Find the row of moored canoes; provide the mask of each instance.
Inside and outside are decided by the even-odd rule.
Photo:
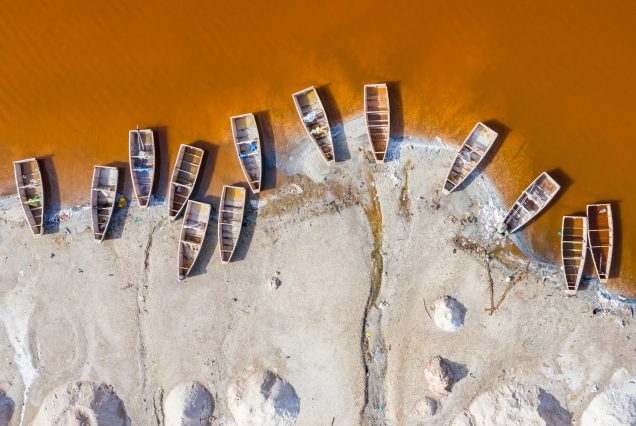
[[[191,145],[181,145],[173,169],[168,198],[169,217],[174,220],[185,210],[179,249],[179,278],[183,279],[190,271],[202,246],[210,216],[210,205],[190,200],[198,177],[204,165],[205,150]],[[581,280],[588,244],[600,281],[606,283],[611,263],[613,239],[611,205],[588,205],[588,217],[582,218],[567,216],[563,218],[562,241],[563,264],[568,293],[575,292]],[[477,169],[493,146],[499,133],[479,121],[463,142],[451,165],[442,188],[442,194],[448,194],[456,190]],[[262,171],[261,137],[254,113],[230,117],[233,140],[239,162],[248,184],[254,194],[261,191]],[[376,162],[384,163],[388,151],[390,136],[390,115],[389,90],[386,84],[364,85],[364,116],[370,149]],[[507,235],[520,230],[541,212],[553,199],[561,187],[547,172],[543,172],[525,189],[510,209],[501,225],[500,233]],[[328,165],[336,160],[332,135],[326,111],[316,88],[310,87],[291,95],[303,126]],[[149,205],[153,187],[156,164],[154,135],[151,129],[129,131],[129,155],[131,175],[136,198],[143,209]],[[218,231],[219,251],[223,264],[231,260],[240,235],[246,197],[245,188],[224,185],[219,210]],[[40,171],[36,158],[14,162],[16,183],[28,222],[35,236],[42,234],[44,196]],[[119,170],[113,167],[95,166],[91,191],[91,202],[94,236],[97,241],[103,241],[115,207]]]

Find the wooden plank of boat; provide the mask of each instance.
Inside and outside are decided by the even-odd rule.
[[[448,194],[453,191],[478,167],[492,147],[498,135],[499,134],[482,123],[478,122],[471,131],[461,146],[450,168],[442,190],[442,194]]]
[[[234,253],[241,232],[246,198],[246,191],[243,187],[227,186],[223,187],[219,210],[218,227],[218,245],[222,264],[229,263]]]
[[[566,284],[566,293],[570,295],[576,294],[583,274],[587,250],[588,240],[588,221],[587,217],[575,216],[564,216],[562,221],[561,242],[561,250],[563,271]]]
[[[181,230],[179,243],[178,256],[178,280],[182,282],[189,274],[200,253],[206,234],[209,221],[211,208],[209,204],[190,200],[188,200],[184,215],[184,219]]]
[[[169,218],[174,221],[185,207],[187,202],[191,196],[194,187],[203,165],[204,150],[190,145],[181,144],[174,166],[169,189],[168,205],[169,211]]]
[[[547,172],[543,172],[525,189],[513,205],[507,214],[500,228],[500,233],[505,234],[514,233],[523,227],[535,217],[549,204],[561,187]]]
[[[234,143],[239,162],[249,186],[253,193],[259,193],[261,188],[262,170],[261,139],[255,117],[252,113],[247,114],[230,117]]]
[[[135,196],[141,208],[148,207],[150,200],[154,182],[155,170],[155,144],[153,131],[150,129],[138,129],[129,131],[129,160],[132,184]]]
[[[292,95],[295,105],[301,121],[311,139],[320,151],[325,161],[329,164],[335,162],[333,141],[326,112],[316,89],[312,86],[301,91],[297,92]]]
[[[597,275],[601,283],[607,283],[610,273],[612,262],[614,239],[614,235],[613,220],[611,204],[606,203],[604,204],[593,204],[587,205],[587,216],[589,224],[588,229],[588,237],[589,245]]]
[[[44,234],[44,211],[45,201],[42,177],[38,161],[35,157],[27,159],[13,162],[16,186],[26,220],[34,236],[38,237]]]
[[[116,202],[116,197],[118,185],[119,171],[116,167],[98,166],[94,166],[94,170],[91,189],[91,203],[92,225],[94,236],[96,242],[102,242],[105,238],[114,210]]]
[[[390,134],[390,109],[388,89],[386,84],[369,84],[364,86],[364,113],[370,147],[375,159],[379,163],[383,163],[388,149]]]

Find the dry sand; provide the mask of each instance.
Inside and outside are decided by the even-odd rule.
[[[377,166],[370,163],[360,117],[336,130],[340,163],[328,168],[307,140],[279,162],[279,168],[294,177],[252,204],[234,263],[221,266],[216,248],[216,226],[210,226],[205,246],[190,278],[179,284],[175,276],[179,223],[167,222],[165,205],[155,205],[143,212],[135,206],[116,213],[110,238],[101,245],[93,243],[88,209],[81,209],[36,241],[24,226],[15,196],[0,201],[0,343],[0,389],[7,393],[0,408],[14,406],[9,425],[31,424],[58,390],[84,382],[107,387],[123,404],[126,419],[133,424],[167,424],[180,407],[207,406],[185,403],[185,384],[195,382],[208,391],[212,399],[211,424],[257,424],[260,420],[282,424],[447,424],[480,411],[473,403],[503,395],[502,418],[514,418],[515,407],[506,403],[507,389],[528,391],[528,407],[547,394],[559,413],[578,422],[583,411],[619,368],[634,369],[636,357],[631,340],[633,325],[627,309],[602,298],[592,284],[574,297],[565,297],[560,278],[553,268],[532,262],[528,277],[518,283],[492,317],[484,311],[490,306],[488,280],[482,249],[491,250],[495,300],[506,286],[506,277],[523,272],[525,262],[507,255],[508,241],[497,238],[495,229],[505,210],[483,174],[455,194],[442,198],[438,193],[453,152],[439,140],[427,142],[408,138],[395,142],[392,162]],[[425,364],[437,355],[449,361],[456,382],[448,395],[434,395],[424,376]],[[432,301],[448,295],[462,305],[463,325],[451,333],[436,327]],[[269,283],[274,275],[282,284],[275,290]],[[601,305],[609,310],[595,316],[592,311]],[[431,408],[425,397],[436,401],[436,414]]]

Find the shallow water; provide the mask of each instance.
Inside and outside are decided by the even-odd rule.
[[[279,155],[302,130],[290,94],[310,85],[321,86],[333,125],[362,112],[362,84],[373,82],[392,81],[393,135],[412,134],[460,142],[477,120],[489,120],[505,133],[502,144],[486,168],[510,203],[542,170],[553,170],[566,189],[556,203],[528,228],[534,248],[548,259],[557,259],[561,215],[585,211],[585,203],[606,200],[617,202],[622,247],[636,242],[636,195],[630,182],[635,173],[632,164],[636,134],[630,102],[636,92],[636,38],[632,29],[636,5],[626,2],[557,4],[544,0],[529,2],[462,1],[382,2],[376,0],[320,3],[320,7],[277,1],[253,5],[247,2],[144,1],[98,3],[65,0],[36,2],[4,2],[0,7],[0,136],[7,166],[0,169],[1,194],[13,193],[10,161],[31,156],[44,157],[48,174],[53,182],[53,202],[86,203],[93,164],[124,164],[127,160],[127,130],[136,126],[157,128],[162,160],[160,194],[165,193],[165,183],[179,144],[197,142],[210,152],[199,194],[218,197],[221,185],[243,180],[231,143],[229,116],[257,110]],[[635,287],[636,257],[620,249],[613,287]]]

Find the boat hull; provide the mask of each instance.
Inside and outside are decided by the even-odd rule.
[[[136,200],[141,208],[145,208],[149,206],[150,201],[154,184],[155,170],[155,163],[156,159],[154,135],[151,129],[129,130],[129,161],[132,184]]]
[[[292,97],[301,121],[308,135],[312,141],[319,150],[324,160],[329,164],[334,163],[335,159],[334,146],[329,123],[326,112],[317,91],[313,86],[293,94]]]
[[[251,191],[255,194],[259,193],[261,189],[262,175],[262,161],[261,138],[255,117],[252,113],[231,117],[230,120],[234,144],[239,163]]]
[[[614,230],[612,210],[611,204],[592,204],[587,206],[587,215],[589,223],[588,233],[589,245],[597,277],[601,283],[607,283],[610,275],[613,255],[614,237]]]
[[[169,190],[168,202],[169,216],[170,220],[175,220],[185,208],[188,201],[192,195],[197,180],[203,166],[204,149],[183,144],[180,147],[173,169]]]
[[[246,198],[246,189],[234,186],[224,186],[220,202],[218,224],[218,247],[222,263],[226,264],[230,262],[233,256],[240,237],[244,213],[244,209]]]
[[[43,187],[43,179],[37,158],[32,158],[13,162],[17,193],[20,199],[26,221],[29,226],[34,237],[40,237],[44,232],[44,219],[45,199]]]

